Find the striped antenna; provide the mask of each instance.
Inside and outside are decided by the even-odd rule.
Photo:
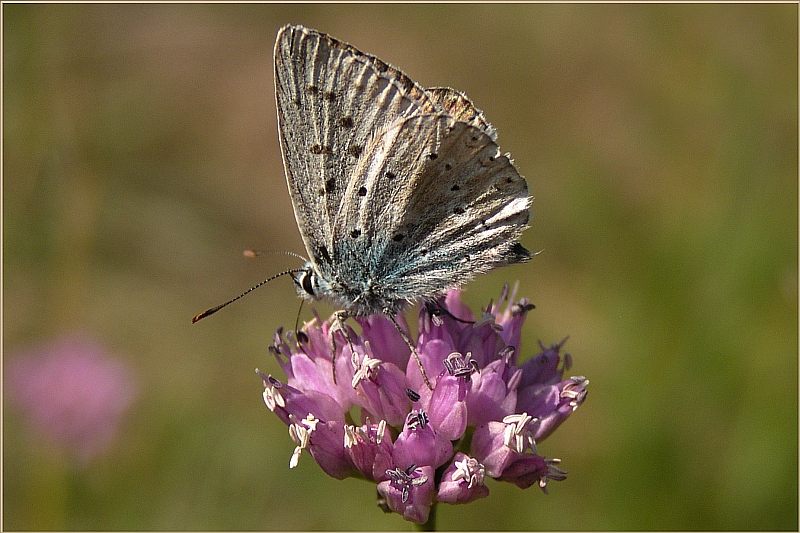
[[[293,274],[302,272],[306,269],[290,269],[292,270],[287,270],[272,276],[251,287],[239,295],[222,304],[216,306],[208,309],[194,316],[192,319],[193,324],[204,318],[209,316],[221,309],[245,296],[254,290],[279,277],[289,274]]]

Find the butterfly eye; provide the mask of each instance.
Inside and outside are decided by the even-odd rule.
[[[313,279],[314,275],[313,271],[307,271],[303,273],[301,280],[301,285],[303,289],[311,296],[315,296]]]

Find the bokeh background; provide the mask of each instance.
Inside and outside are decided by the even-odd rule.
[[[541,253],[533,262],[487,274],[469,285],[465,298],[473,306],[485,304],[508,279],[535,302],[522,340],[525,353],[568,335],[575,373],[591,378],[589,399],[539,450],[562,459],[570,478],[551,485],[550,495],[490,482],[491,497],[466,506],[440,508],[439,528],[475,530],[723,530],[798,529],[797,208],[797,5],[5,5],[4,10],[3,308],[4,390],[11,391],[12,367],[36,354],[65,351],[65,339],[84,339],[120,368],[131,400],[106,448],[87,458],[34,426],[23,402],[3,394],[3,529],[316,530],[408,529],[409,524],[374,507],[374,486],[361,481],[328,479],[307,455],[292,472],[287,465],[293,446],[283,425],[264,408],[254,367],[279,372],[265,350],[276,327],[293,324],[299,304],[289,279],[278,280],[212,318],[192,326],[190,316],[297,262],[284,254],[244,260],[244,247],[303,252],[285,185],[277,139],[271,55],[276,30],[287,21],[319,28],[397,65],[425,86],[449,85],[467,92],[498,128],[501,147],[512,153],[535,196],[533,225],[522,242]],[[39,372],[46,385],[36,397],[55,403],[63,375]]]

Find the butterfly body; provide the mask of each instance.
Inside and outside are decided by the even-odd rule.
[[[407,303],[432,299],[495,267],[526,261],[531,255],[517,242],[529,219],[530,200],[526,183],[495,143],[495,130],[464,94],[449,88],[424,89],[397,69],[323,33],[300,26],[286,26],[280,30],[275,47],[275,78],[280,137],[288,186],[297,222],[310,260],[293,276],[302,297],[328,300],[351,316],[399,312]]]

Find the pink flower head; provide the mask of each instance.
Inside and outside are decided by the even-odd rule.
[[[9,396],[23,414],[26,423],[37,433],[85,463],[106,451],[115,439],[121,420],[136,396],[136,387],[131,371],[122,360],[110,356],[98,342],[78,337],[65,337],[11,357],[8,366],[7,381]]]
[[[270,350],[286,374],[285,382],[261,372],[265,403],[288,427],[296,446],[289,465],[295,466],[306,449],[328,474],[337,478],[355,476],[376,482],[381,506],[414,522],[425,523],[435,502],[463,504],[488,495],[487,478],[510,482],[524,489],[536,483],[544,490],[548,481],[565,479],[566,474],[556,466],[560,460],[540,457],[537,446],[585,400],[588,380],[581,376],[564,378],[564,373],[571,365],[571,356],[561,353],[563,342],[548,347],[522,364],[518,362],[522,326],[534,306],[524,299],[515,302],[506,287],[498,300],[474,315],[461,300],[459,291],[452,290],[437,302],[430,302],[420,310],[418,339],[411,341],[424,369],[424,377],[404,338],[412,338],[402,316],[395,317],[403,331],[402,335],[389,318],[379,315],[358,319],[360,334],[350,327],[334,330],[335,319],[323,321],[317,316],[296,335],[278,330]]]

